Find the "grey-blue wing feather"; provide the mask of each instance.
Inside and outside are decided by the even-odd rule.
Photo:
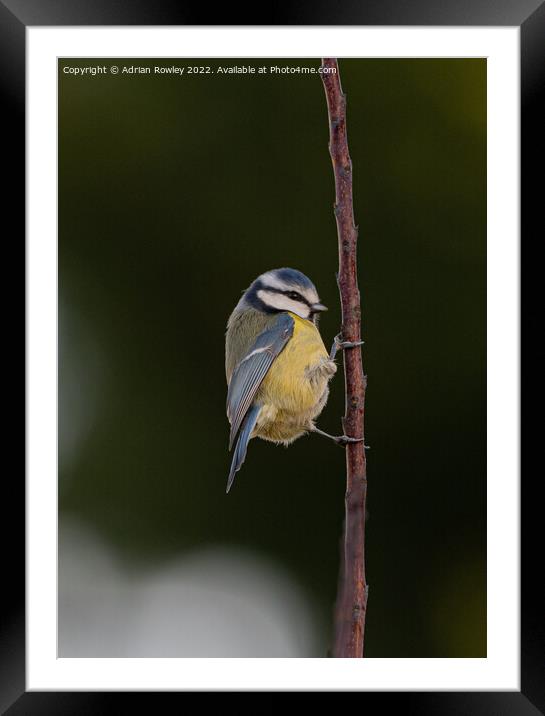
[[[235,475],[242,465],[245,459],[247,450],[247,446],[261,408],[257,405],[253,405],[244,418],[235,448],[232,461],[226,489],[226,493],[228,493],[233,483]]]
[[[294,320],[286,313],[281,313],[272,326],[261,333],[234,371],[229,384],[227,399],[227,415],[231,424],[229,449],[231,449],[243,421],[251,406],[260,385],[275,359],[283,349],[293,334]]]

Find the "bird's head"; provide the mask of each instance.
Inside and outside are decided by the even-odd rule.
[[[259,276],[245,292],[241,300],[244,307],[250,307],[266,313],[292,312],[304,319],[311,320],[316,323],[318,315],[327,309],[320,301],[316,288],[310,279],[300,271],[289,268],[282,268],[269,271]]]

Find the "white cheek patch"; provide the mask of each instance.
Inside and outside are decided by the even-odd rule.
[[[257,293],[258,298],[265,304],[270,307],[282,311],[289,311],[299,316],[304,319],[308,319],[310,315],[310,308],[306,304],[290,299],[287,295],[260,289]]]

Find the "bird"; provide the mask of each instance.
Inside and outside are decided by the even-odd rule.
[[[267,271],[256,278],[244,292],[228,319],[225,340],[225,367],[227,382],[227,416],[230,423],[229,450],[234,449],[226,491],[230,490],[237,472],[245,461],[249,440],[255,437],[286,446],[309,432],[317,433],[343,445],[361,440],[345,436],[332,436],[316,427],[315,422],[327,402],[330,382],[337,369],[334,359],[338,349],[351,348],[363,343],[343,341],[340,334],[335,337],[331,351],[327,351],[318,328],[319,315],[328,309],[321,302],[314,283],[301,271],[286,267]]]

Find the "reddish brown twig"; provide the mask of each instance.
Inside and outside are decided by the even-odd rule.
[[[363,657],[364,634],[368,589],[365,576],[364,547],[365,510],[367,484],[364,439],[364,408],[366,381],[362,365],[361,348],[344,349],[345,395],[345,415],[343,419],[343,433],[362,441],[346,445],[347,480],[345,502],[344,547],[340,573],[340,583],[335,612],[335,625],[333,657]],[[354,223],[352,181],[352,165],[348,148],[346,122],[346,98],[342,90],[337,60],[333,58],[323,58],[322,68],[330,71],[321,73],[327,101],[330,130],[329,148],[334,171],[336,199],[334,209],[337,224],[339,251],[339,267],[338,282],[342,308],[342,336],[344,341],[360,342],[361,326],[360,297],[357,280],[357,246],[358,230]]]

